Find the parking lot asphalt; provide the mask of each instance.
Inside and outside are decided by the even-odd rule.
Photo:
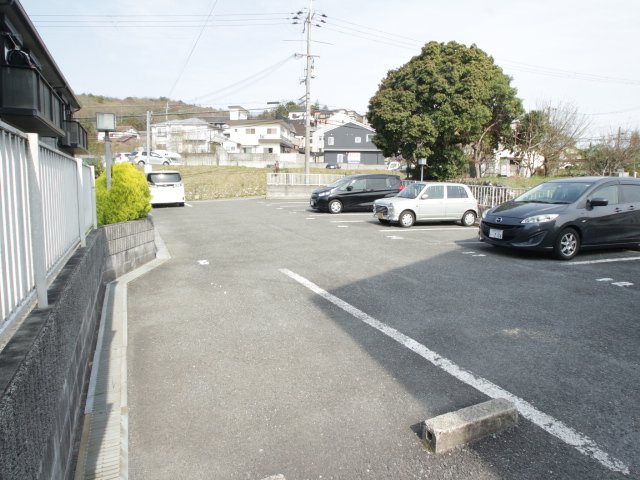
[[[640,357],[637,307],[640,299],[640,252],[627,249],[580,254],[573,262],[561,262],[544,255],[499,250],[477,241],[477,229],[448,224],[419,224],[410,229],[382,226],[367,213],[331,215],[312,212],[306,203],[247,199],[192,203],[188,207],[153,209],[154,223],[172,258],[129,284],[127,369],[129,414],[129,470],[132,478],[262,479],[277,475],[284,479],[435,478],[501,479],[506,478],[637,478],[640,474]],[[516,428],[440,456],[424,450],[417,427],[425,419],[487,400],[491,396],[515,398],[522,418]]]

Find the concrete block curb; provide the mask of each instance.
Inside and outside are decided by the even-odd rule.
[[[488,401],[429,419],[424,422],[421,436],[424,444],[435,453],[441,453],[462,445],[475,441],[488,435],[494,434],[517,425],[518,413],[514,403],[505,399],[493,399]]]

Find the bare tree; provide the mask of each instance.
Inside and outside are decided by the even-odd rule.
[[[635,173],[638,165],[640,164],[640,132],[636,131],[625,133],[619,128],[617,132],[603,137],[596,143],[591,145],[584,150],[584,165],[589,173],[599,175],[615,175],[621,170],[626,170]]]
[[[561,103],[554,107],[548,103],[540,109],[548,119],[548,127],[545,135],[540,147],[540,153],[544,158],[543,168],[545,176],[550,174],[556,172],[561,163],[570,161],[573,155],[576,151],[576,144],[589,126],[589,121],[584,115],[580,114],[575,106]]]
[[[513,135],[507,145],[514,153],[518,171],[525,174],[533,174],[537,166],[542,166],[545,176],[556,172],[561,164],[570,161],[577,153],[576,144],[588,127],[588,122],[585,116],[580,114],[576,108],[569,104],[560,104],[553,106],[549,103],[543,103],[534,110],[525,114],[515,126],[513,130]]]

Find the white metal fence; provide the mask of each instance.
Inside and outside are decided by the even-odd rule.
[[[40,143],[36,134],[25,134],[0,121],[0,335],[17,319],[30,309],[36,299],[40,308],[48,306],[47,287],[76,248],[85,245],[86,233],[96,226],[95,188],[93,168],[82,164],[81,160],[71,157]]]
[[[528,189],[506,187],[490,186],[468,185],[478,202],[481,211],[503,203],[516,197],[523,193]],[[307,175],[300,173],[267,173],[267,185],[287,186],[308,185],[315,185],[319,186],[326,185],[335,181],[344,176],[339,174],[311,174]],[[404,184],[412,183],[414,180],[405,180]]]
[[[479,207],[481,211],[488,209],[505,202],[513,199],[527,191],[527,189],[519,188],[502,187],[494,186],[488,186],[468,185],[474,196],[478,201]]]
[[[345,176],[346,175],[334,174],[312,174],[306,175],[302,173],[267,173],[267,185],[289,186],[300,185],[319,185],[317,186],[327,185]]]

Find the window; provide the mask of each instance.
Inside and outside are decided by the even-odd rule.
[[[367,179],[367,189],[374,190],[385,190],[388,188],[387,183],[387,179],[383,177],[384,178],[371,178]]]
[[[267,128],[267,134],[274,135],[272,134],[277,134],[277,129],[275,128]]]
[[[335,145],[334,144],[334,137],[327,137],[327,144],[331,146]]]
[[[640,185],[622,185],[622,190],[624,198],[624,203],[640,203]]]
[[[450,198],[468,198],[468,195],[466,190],[461,186],[451,185],[447,185],[447,197]]]
[[[362,142],[362,137],[355,137],[355,143],[358,144]]]
[[[425,193],[428,195],[427,199],[443,199],[444,197],[444,186],[442,185],[431,185],[433,186],[428,187]]]
[[[255,128],[247,128],[246,130],[245,128],[245,133],[248,134],[255,134],[256,132],[255,133]]]
[[[374,141],[373,140],[374,134],[367,134],[366,137],[366,142],[370,143]]]
[[[363,190],[366,188],[367,184],[367,180],[363,178],[355,180],[352,185],[353,186],[353,190]]]
[[[591,198],[602,198],[608,200],[608,205],[617,205],[619,202],[619,190],[618,185],[610,185],[597,190],[591,196]]]

